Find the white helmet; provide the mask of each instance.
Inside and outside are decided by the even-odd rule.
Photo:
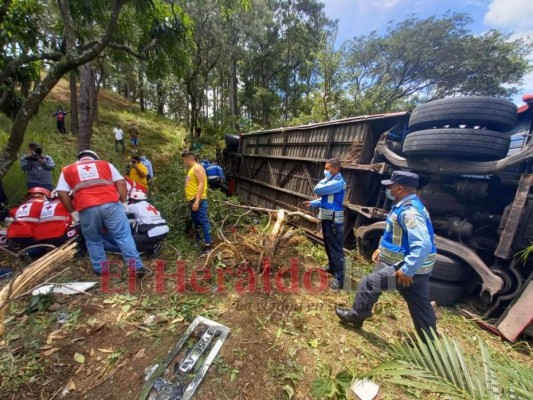
[[[100,160],[100,159],[97,153],[91,150],[83,150],[78,153],[77,158],[79,160],[84,157],[90,157],[94,159],[95,160]]]
[[[146,193],[142,191],[137,189],[133,189],[130,195],[130,199],[135,200],[145,200],[147,199],[147,195]]]

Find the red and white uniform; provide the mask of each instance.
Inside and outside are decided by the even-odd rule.
[[[45,200],[43,199],[31,199],[16,208],[13,208],[10,212],[11,217],[15,220],[8,226],[8,239],[17,238],[33,238],[35,229],[39,221],[41,213]]]
[[[127,188],[127,192],[128,200],[131,196],[132,192],[136,191],[137,190],[142,191],[142,192],[147,194],[148,192],[148,188],[144,185],[138,183],[134,181],[128,177],[123,177],[126,183]]]
[[[37,241],[47,240],[60,238],[64,236],[72,223],[72,217],[60,201],[58,198],[45,203],[41,211],[39,223],[36,225],[34,233],[34,239]]]
[[[123,178],[114,166],[106,161],[100,160],[95,160],[90,157],[85,157],[75,163],[65,167],[62,172],[55,190],[60,191],[72,192],[73,197],[73,203],[77,212],[87,208],[104,204],[118,202],[120,197],[114,183],[119,180],[123,180]]]
[[[162,218],[161,214],[156,208],[146,201],[141,201],[128,205],[128,213],[131,213],[140,227],[144,225],[154,226],[147,231],[148,237],[154,237],[169,232],[169,228],[166,224],[166,220]]]

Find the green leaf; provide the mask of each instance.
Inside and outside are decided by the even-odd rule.
[[[295,392],[293,387],[288,384],[282,387],[284,392],[287,396],[289,400],[291,400],[294,396]]]
[[[131,305],[129,304],[125,304],[127,305],[124,305],[121,307],[123,312],[125,312],[125,313],[129,311],[131,309]]]
[[[334,386],[334,382],[328,377],[321,377],[323,378],[318,378],[313,381],[311,388],[311,395],[316,399],[322,399],[328,397],[335,391]]]
[[[74,355],[74,359],[77,363],[84,364],[85,362],[85,356],[83,354],[76,352]]]
[[[317,338],[310,340],[309,343],[310,347],[314,348],[312,349],[317,349],[318,347],[319,342]]]

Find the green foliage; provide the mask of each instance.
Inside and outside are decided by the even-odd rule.
[[[353,374],[346,370],[341,371],[334,375],[333,374],[332,366],[326,365],[323,370],[321,376],[314,380],[311,387],[311,394],[316,399],[346,399],[353,378]]]
[[[426,344],[419,336],[411,337],[411,345],[397,344],[390,347],[390,360],[385,361],[376,367],[358,376],[360,378],[379,377],[396,385],[402,386],[411,390],[421,390],[431,393],[439,393],[450,399],[472,400],[523,399],[528,399],[533,391],[533,373],[530,369],[519,367],[515,369],[515,365],[507,358],[500,362],[496,362],[491,355],[486,344],[479,338],[479,356],[467,356],[458,341],[444,336],[432,341],[428,340]]]
[[[533,45],[521,39],[512,40],[509,36],[493,30],[477,36],[466,28],[472,21],[466,14],[449,14],[441,18],[431,17],[424,19],[410,18],[404,21],[389,24],[387,34],[380,36],[375,32],[355,38],[343,45],[344,61],[344,80],[347,84],[349,103],[343,113],[349,115],[384,112],[406,107],[405,100],[424,101],[459,94],[498,96],[510,96],[516,93],[522,78],[532,68],[527,59]]]

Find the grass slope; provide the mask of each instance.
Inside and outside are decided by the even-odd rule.
[[[146,150],[148,158],[152,160],[154,164],[155,176],[165,162],[182,148],[185,135],[185,130],[175,122],[158,116],[151,112],[140,112],[139,107],[120,96],[102,89],[99,95],[99,120],[95,123],[92,140],[92,149],[99,153],[101,158],[111,162],[122,172],[129,161],[129,151],[127,127],[131,123],[136,123],[140,134],[140,149]],[[57,165],[53,173],[56,183],[63,166],[67,165],[75,161],[77,146],[76,137],[71,134],[62,135],[57,132],[55,119],[52,115],[60,104],[65,110],[70,111],[70,97],[69,86],[67,80],[61,80],[41,106],[38,114],[31,121],[26,132],[24,144],[20,151],[19,157],[27,151],[27,147],[30,142],[38,142],[43,146],[44,152],[52,157]],[[17,160],[3,179],[4,188],[11,204],[18,203],[25,192],[25,178]],[[118,122],[125,132],[125,140],[127,147],[127,151],[125,155],[114,153],[114,137],[112,130]],[[6,116],[0,115],[0,146],[4,146],[7,141],[8,133],[5,129],[11,124]],[[70,129],[70,113],[66,119],[66,127]]]

